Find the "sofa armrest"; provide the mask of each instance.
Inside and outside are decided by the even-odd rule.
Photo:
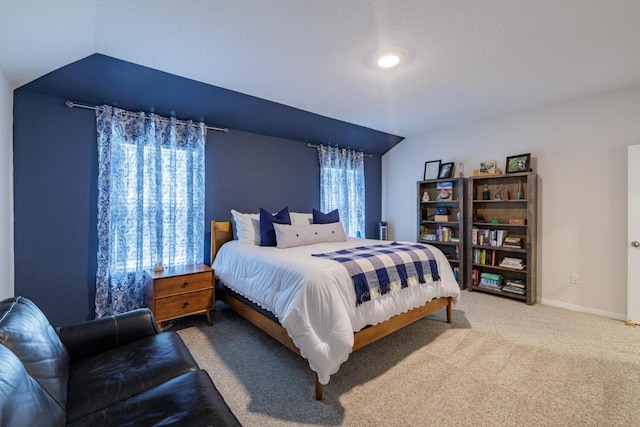
[[[119,347],[146,337],[160,333],[152,314],[148,308],[141,308],[132,311],[87,321],[80,323],[57,328],[57,332],[60,339],[69,352],[71,361],[75,361]]]

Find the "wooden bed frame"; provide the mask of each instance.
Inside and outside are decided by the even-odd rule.
[[[452,297],[443,297],[434,299],[421,306],[396,316],[376,325],[367,327],[359,332],[354,333],[354,340],[353,351],[357,350],[425,317],[445,307],[447,323],[452,323]],[[285,329],[280,324],[251,307],[229,292],[224,292],[220,297],[230,308],[294,352],[300,355],[300,351],[295,345]],[[231,222],[223,222],[211,221],[211,249],[210,264],[212,265],[219,248],[225,243],[233,239]],[[323,386],[318,380],[318,374],[314,372],[315,382],[315,400],[322,400]]]

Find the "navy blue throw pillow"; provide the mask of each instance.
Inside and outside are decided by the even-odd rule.
[[[313,208],[313,224],[326,224],[340,222],[338,208],[326,214],[319,211]]]
[[[275,223],[282,224],[292,224],[287,206],[274,215],[262,208],[260,208],[260,234],[261,238],[260,242],[260,246],[277,246],[276,236],[273,224]]]

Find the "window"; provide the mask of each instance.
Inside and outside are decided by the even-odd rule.
[[[319,149],[320,171],[320,210],[326,213],[335,209],[339,210],[340,219],[344,226],[347,236],[365,238],[365,196],[364,173],[364,158],[363,153],[350,150],[342,149],[321,145]]]
[[[166,120],[154,115],[135,114],[111,107],[102,107],[97,113],[99,156],[98,203],[98,265],[96,291],[96,317],[125,311],[144,306],[144,271],[160,260],[165,266],[202,263],[204,248],[204,125],[178,124],[175,119]]]

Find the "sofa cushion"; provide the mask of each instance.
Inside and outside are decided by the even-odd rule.
[[[70,364],[67,411],[67,422],[72,422],[149,389],[186,372],[197,370],[197,365],[183,341],[175,332],[165,332],[142,339],[109,351],[85,358]]]
[[[129,426],[171,425],[195,427],[203,426],[240,426],[239,422],[215,387],[208,375],[205,371],[200,370],[181,375],[169,381],[113,405],[103,410],[89,415],[69,425],[74,427]]]
[[[18,296],[13,298],[6,299],[0,302],[0,343],[13,352],[22,363],[30,376],[36,381],[64,408],[67,402],[67,383],[69,372],[69,354],[59,339],[55,331],[45,316],[35,304],[26,298]]]
[[[156,335],[159,331],[150,308],[140,308],[134,310],[94,319],[79,323],[67,325],[56,328],[59,338],[68,351],[71,363],[130,343],[146,337]]]
[[[27,373],[23,364],[8,348],[0,345],[0,364],[2,368],[0,380],[0,426],[65,426],[65,416],[64,409],[46,392],[44,388]]]

